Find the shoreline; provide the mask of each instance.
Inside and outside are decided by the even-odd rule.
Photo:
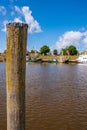
[[[76,60],[78,57],[79,56],[61,56],[49,55],[43,56],[41,55],[37,58],[29,60],[28,58],[28,61],[25,62],[30,63],[30,62],[39,63],[44,63],[42,62],[51,63],[77,63]],[[6,57],[0,57],[0,62],[6,62]]]

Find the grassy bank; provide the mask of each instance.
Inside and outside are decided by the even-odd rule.
[[[50,60],[56,58],[56,59],[60,59],[61,56],[55,56],[49,55],[51,56],[46,55],[46,56],[41,55],[38,57],[42,59],[46,59]],[[79,57],[76,55],[74,56],[62,56],[66,59],[73,60],[75,60]]]

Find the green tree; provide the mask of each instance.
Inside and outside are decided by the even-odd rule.
[[[78,51],[75,46],[71,45],[67,48],[71,56],[72,55],[77,55],[78,53]]]
[[[65,48],[61,50],[60,54],[62,55],[66,55],[66,48]]]
[[[68,47],[62,49],[60,53],[60,54],[67,55],[77,55],[78,53],[78,51],[75,46],[71,45],[70,46],[66,46]]]
[[[57,49],[54,49],[53,54],[55,55],[59,54],[58,53]]]
[[[41,54],[48,55],[46,54],[50,52],[50,48],[46,45],[45,45],[41,47],[40,52]]]

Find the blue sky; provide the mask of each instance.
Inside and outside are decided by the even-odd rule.
[[[29,26],[28,36],[27,47],[28,50],[33,50],[31,49],[35,48],[38,50],[44,45],[48,45],[50,48],[52,50],[56,48],[56,49],[60,50],[65,47],[71,45],[71,44],[76,46],[78,50],[82,52],[83,51],[87,49],[87,0],[0,0],[0,52],[3,52],[6,48],[6,26],[5,28],[6,23],[11,22],[26,22]]]

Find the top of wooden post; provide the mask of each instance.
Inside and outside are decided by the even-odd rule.
[[[28,28],[28,24],[18,22],[14,22],[12,23],[7,23],[6,26],[7,28],[12,27],[16,27],[21,28],[25,27]]]

